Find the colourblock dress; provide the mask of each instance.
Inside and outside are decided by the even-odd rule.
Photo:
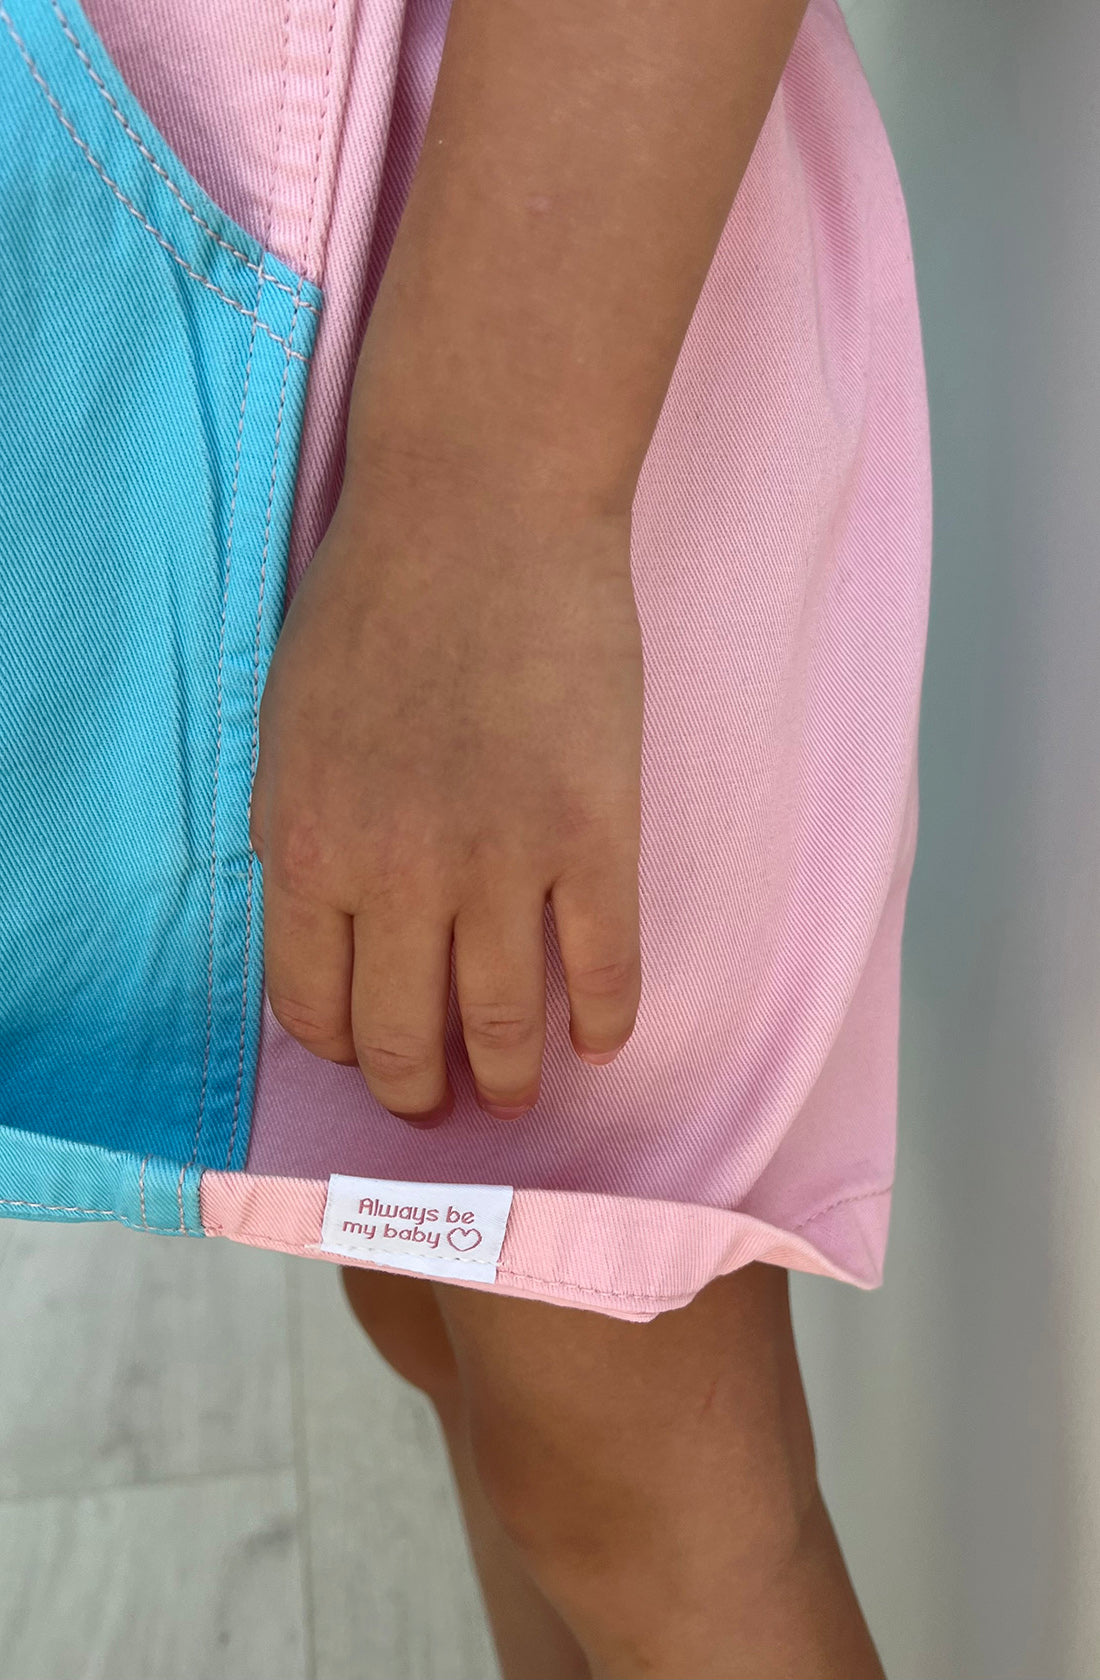
[[[641,1320],[685,1303],[711,1279],[757,1259],[874,1288],[882,1279],[895,1159],[901,940],[916,839],[918,720],[929,594],[931,501],[924,368],[906,212],[887,138],[836,0],[812,0],[702,290],[645,462],[634,505],[632,563],[645,660],[641,881],[643,995],[634,1035],[611,1066],[591,1069],[570,1051],[561,963],[548,925],[548,1037],[540,1102],[518,1125],[495,1123],[476,1106],[453,1004],[447,1035],[457,1106],[442,1129],[415,1132],[373,1100],[358,1070],[314,1059],[274,1021],[262,989],[262,873],[246,831],[260,693],[282,614],[334,510],[354,360],[416,165],[447,25],[441,0],[4,0],[0,10],[2,236],[20,273],[15,350],[0,380],[0,651],[7,697],[0,742],[0,1211],[28,1218],[98,1219],[417,1273]]]

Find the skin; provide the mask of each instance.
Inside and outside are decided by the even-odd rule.
[[[686,1680],[880,1680],[884,1673],[854,1594],[817,1484],[813,1443],[792,1334],[785,1269],[755,1264],[707,1286],[689,1306],[644,1324],[361,1269],[345,1269],[345,1287],[354,1312],[392,1366],[433,1401],[448,1445],[505,1680],[633,1680],[644,1675]]]
[[[333,523],[290,605],[262,697],[250,837],[264,867],[266,984],[275,1017],[316,1055],[359,1065],[372,1092],[393,1113],[430,1124],[445,1118],[451,1099],[442,1043],[452,942],[466,1048],[481,1103],[502,1118],[516,1118],[537,1102],[544,1033],[544,904],[552,904],[570,1001],[572,1045],[591,1060],[608,1060],[631,1034],[641,990],[637,885],[643,663],[630,574],[630,510],[638,475],[706,271],[805,7],[799,0],[456,0],[421,160],[361,350],[352,399],[344,486]]]
[[[704,277],[806,6],[794,0],[455,0],[423,154],[363,343],[351,402],[344,485],[332,524],[290,606],[264,689],[250,831],[265,877],[264,978],[276,1018],[313,1054],[358,1067],[377,1100],[413,1125],[444,1124],[453,1099],[442,1045],[452,951],[466,1048],[480,1103],[504,1123],[535,1125],[544,1037],[544,914],[550,904],[562,953],[574,1052],[599,1065],[630,1037],[641,991],[637,898],[643,657],[630,576],[630,510],[640,470]],[[358,1314],[391,1360],[431,1395],[444,1426],[508,1680],[593,1676],[879,1677],[881,1673],[818,1492],[781,1271],[752,1266],[649,1325],[366,1271],[351,1285]]]

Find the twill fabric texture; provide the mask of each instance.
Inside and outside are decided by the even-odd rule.
[[[197,1205],[206,1232],[294,1253],[317,1254],[329,1174],[418,1182],[516,1186],[494,1288],[640,1320],[685,1302],[710,1279],[758,1258],[874,1287],[882,1280],[894,1173],[902,934],[918,821],[917,745],[930,576],[931,488],[919,315],[905,208],[887,138],[836,0],[812,0],[694,312],[643,470],[634,507],[632,561],[646,663],[641,890],[644,992],[633,1038],[610,1067],[589,1069],[569,1049],[565,992],[552,927],[548,931],[548,1042],[540,1103],[518,1126],[494,1123],[476,1107],[453,1006],[446,1041],[458,1098],[453,1119],[432,1133],[413,1132],[375,1103],[357,1070],[314,1059],[259,1004],[258,868],[252,870],[248,1000],[257,1024],[210,1134],[233,1155],[191,1154],[173,1092],[192,1078],[205,1031],[188,988],[199,974],[205,1004],[207,930],[186,926],[184,1007],[166,1029],[131,968],[115,980],[144,1037],[104,1045],[104,1061],[122,1057],[117,1123],[94,1141],[198,1168]],[[448,19],[444,0],[86,0],[90,24],[112,60],[122,106],[169,172],[203,184],[204,219],[291,289],[261,311],[285,339],[295,292],[319,311],[295,326],[294,403],[286,396],[298,468],[292,503],[280,502],[286,571],[266,570],[267,635],[301,579],[336,504],[354,362],[419,156]],[[204,494],[223,519],[234,472],[222,440],[244,346],[211,346],[211,381],[226,380]],[[142,763],[178,780],[189,761],[163,702],[141,744]],[[148,840],[166,895],[201,897],[179,850]],[[243,832],[247,730],[242,727],[234,883],[250,869]],[[217,657],[206,597],[190,619],[197,659]],[[135,762],[104,766],[116,803],[132,802]],[[210,758],[210,684],[195,692],[194,731]],[[127,682],[113,700],[123,732],[146,707]],[[73,1077],[73,1136],[89,1127],[85,1072]],[[150,585],[128,576],[118,587],[130,614]],[[142,603],[159,630],[176,619],[156,593]],[[253,500],[242,527],[261,550],[264,520]],[[227,973],[241,986],[243,946],[226,945]],[[140,822],[112,841],[124,861]],[[43,1015],[43,1059],[58,1045]],[[141,506],[162,505],[155,475]],[[182,289],[176,264],[156,284]],[[65,1051],[80,1054],[85,1018]]]
[[[79,9],[42,0],[9,0],[0,9],[0,215],[9,320],[0,372],[0,527],[3,557],[0,651],[4,689],[0,747],[0,1149],[2,1202],[25,1211],[117,1216],[150,1227],[200,1231],[196,1168],[245,1164],[259,1031],[262,967],[253,938],[262,926],[261,887],[246,830],[259,696],[282,610],[298,435],[319,293],[222,212],[151,131]]]

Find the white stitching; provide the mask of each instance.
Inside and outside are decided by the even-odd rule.
[[[28,1201],[0,1198],[0,1205],[18,1207],[34,1208],[46,1211],[51,1211],[86,1214],[90,1216],[101,1216],[114,1219],[119,1217],[114,1210],[91,1209],[80,1207],[72,1207],[53,1204],[42,1204],[32,1201]]]
[[[244,1048],[246,1035],[253,876],[253,860],[250,849],[248,866],[242,963],[242,994],[239,1026],[238,1065],[225,1168],[230,1169],[238,1129],[240,1101],[243,1084]],[[269,240],[274,207],[275,192],[279,179],[286,107],[291,10],[291,0],[286,0],[281,31],[280,88],[276,132],[272,153],[272,169],[268,184],[264,234],[265,248]],[[256,750],[257,722],[254,709],[252,736],[250,744],[250,787],[248,813],[250,821]],[[273,476],[278,456],[278,433],[281,422],[285,384],[281,387],[274,453]],[[265,521],[264,561],[266,560],[267,522]],[[296,313],[291,321],[291,339],[296,325]],[[260,631],[257,623],[256,639]]]
[[[187,274],[243,316],[250,319],[289,355],[307,363],[309,358],[294,350],[271,326],[192,267],[153,223],[149,221],[109,175],[75,128],[42,75],[5,7],[0,3],[0,16],[34,80],[39,85],[62,125],[95,171],[132,216],[147,230]]]
[[[283,418],[289,371],[289,359],[284,366],[265,521],[254,646],[253,689],[253,713],[250,770],[254,779],[257,759],[259,708],[259,659],[265,583]],[[237,1131],[243,1076],[243,1066],[251,961],[251,917],[255,864],[255,856],[250,849],[248,864],[241,1010],[238,1061],[238,1078],[229,1143],[228,1168]],[[327,127],[330,97],[336,0],[332,0],[326,50],[326,69],[324,90],[311,172],[312,193],[307,247],[311,247],[317,208],[317,185],[323,145]],[[299,298],[296,294],[288,341],[293,344],[296,328]]]
[[[257,752],[258,722],[258,679],[260,640],[271,526],[290,362],[285,361],[276,426],[272,470],[269,486],[260,574],[254,649],[253,694],[253,722],[250,773],[254,778]],[[254,880],[254,859],[250,851],[248,871],[243,959],[242,998],[238,1058],[238,1075],[230,1134],[227,1167],[231,1159],[238,1124],[240,1100],[243,1082],[243,1059],[251,960],[251,915]],[[296,324],[293,316],[289,335],[292,343]]]
[[[195,1165],[203,1126],[212,1034],[217,855],[216,850],[216,825],[223,726],[223,668],[229,592],[245,418],[252,371],[255,334],[255,325],[250,338],[238,420],[231,497],[228,521],[216,685],[216,712],[217,722],[211,812],[210,904],[208,938],[208,991],[203,1068],[198,1111],[191,1155],[187,1166]],[[185,1228],[182,1193],[184,1165],[177,1189],[181,1228]],[[263,285],[262,265],[257,285],[257,298]]]
[[[120,1223],[133,1230],[144,1229],[154,1234],[180,1234],[174,1227],[154,1227],[149,1225],[137,1226],[116,1211],[63,1206],[52,1204],[42,1204],[31,1201],[20,1201],[0,1198],[0,1206],[21,1207],[63,1213],[74,1213]],[[196,1234],[186,1230],[183,1234],[192,1235]]]
[[[225,620],[229,573],[239,478],[243,429],[252,356],[250,344],[249,365],[246,376],[239,421],[229,523],[226,563],[226,599],[223,603],[223,611],[217,679],[217,737],[212,808],[210,963],[209,977],[211,990],[208,1001],[207,1050],[208,1055],[212,1025],[212,985],[216,855],[214,851],[214,833],[222,732],[222,678]],[[230,1165],[237,1126],[237,1113],[241,1084],[241,1071],[239,1067],[226,1165]],[[192,1165],[196,1158],[203,1117],[201,1101],[192,1160]],[[251,894],[250,889],[246,901],[246,950]],[[278,453],[278,425],[281,421],[282,407],[280,403],[275,442],[276,461]],[[242,1025],[239,1062],[243,1059],[243,1029]],[[288,359],[283,370],[290,368]],[[204,1065],[204,1095],[205,1091],[205,1069]]]
[[[148,1230],[145,1196],[145,1175],[147,1165],[151,1157],[147,1155],[142,1158],[139,1173],[139,1198],[142,1226]]]
[[[49,1],[61,27],[91,79],[105,100],[126,134],[164,182],[193,221],[220,246],[242,262],[252,273],[261,274],[263,267],[252,261],[247,254],[225,240],[195,209],[184,197],[178,186],[132,127],[108,88],[98,74],[56,0]],[[295,296],[295,288],[279,280],[269,273],[265,275],[266,282],[291,296]],[[301,307],[315,314],[319,314],[319,309],[303,299]]]
[[[317,140],[312,167],[311,200],[309,225],[307,231],[306,247],[307,259],[312,258],[314,234],[318,205],[317,187],[323,146],[328,123],[333,57],[334,34],[336,14],[336,0],[330,0],[328,32],[326,42],[326,70],[321,115],[317,130]]]

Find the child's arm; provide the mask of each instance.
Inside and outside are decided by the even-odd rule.
[[[569,991],[573,1045],[604,1060],[630,1035],[639,996],[637,868],[642,661],[629,577],[629,513],[635,482],[703,279],[798,26],[806,0],[455,0],[424,152],[362,349],[353,399],[344,490],[334,522],[289,610],[264,693],[252,838],[264,861],[266,978],[275,1015],[316,1054],[360,1065],[375,1096],[398,1114],[425,1117],[448,1103],[442,1040],[452,936],[468,1054],[482,1099],[506,1109],[527,1107],[537,1093],[543,1034],[543,907],[552,898]]]

